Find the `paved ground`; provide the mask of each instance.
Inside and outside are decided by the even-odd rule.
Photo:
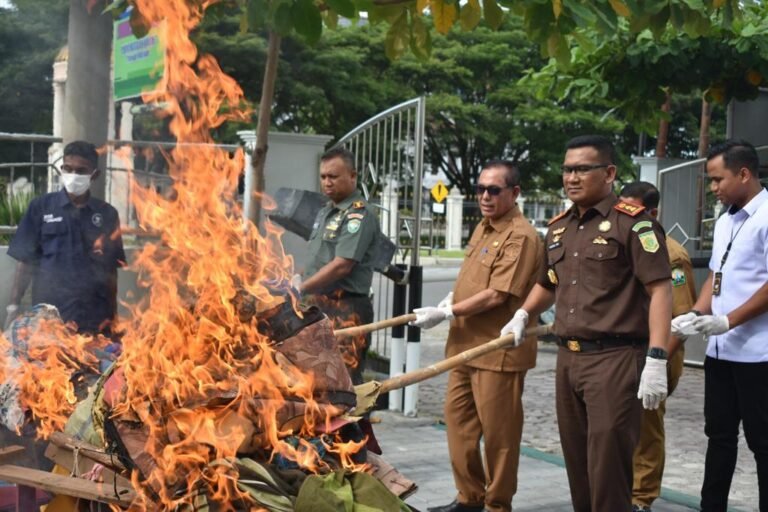
[[[537,368],[528,373],[524,401],[526,409],[519,491],[515,501],[515,511],[549,511],[570,510],[566,478],[562,462],[554,409],[554,376],[555,348],[548,344],[540,344]],[[447,375],[442,375],[420,385],[418,419],[408,419],[396,414],[384,413],[376,431],[385,451],[385,457],[407,476],[417,481],[421,489],[409,502],[418,508],[448,502],[453,498],[454,492],[444,431],[434,425],[441,418]],[[663,483],[665,500],[653,508],[657,511],[689,510],[697,504],[703,473],[706,438],[703,432],[703,369],[686,368],[676,391],[669,399],[666,419],[667,441],[667,464]],[[729,503],[734,511],[757,511],[757,480],[754,460],[742,437],[740,441],[739,457]],[[440,326],[424,334],[422,342],[422,366],[441,359],[447,327]]]

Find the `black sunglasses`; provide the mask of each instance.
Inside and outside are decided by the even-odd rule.
[[[575,172],[579,176],[585,176],[589,172],[596,169],[609,167],[613,164],[593,164],[589,165],[577,165],[573,166],[561,165],[561,171],[563,175],[568,175]]]
[[[506,188],[514,188],[509,186],[501,187],[493,185],[489,186],[480,185],[476,185],[476,192],[478,197],[482,196],[486,191],[491,196],[497,196]]]

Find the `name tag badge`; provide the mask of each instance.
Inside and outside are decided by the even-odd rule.
[[[716,272],[714,275],[712,292],[713,296],[719,296],[721,292],[722,280],[723,275],[722,272]]]
[[[562,246],[562,241],[554,241],[556,242],[552,243],[548,246],[548,250],[553,250],[558,248]]]

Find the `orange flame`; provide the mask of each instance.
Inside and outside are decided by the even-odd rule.
[[[145,246],[132,266],[150,289],[145,301],[131,307],[131,318],[119,327],[124,330],[121,364],[125,379],[125,394],[113,411],[115,416],[137,417],[148,430],[146,450],[157,464],[145,481],[159,496],[142,495],[146,503],[156,498],[168,509],[193,500],[192,493],[203,487],[210,498],[225,504],[234,497],[245,497],[236,489],[232,470],[212,469],[210,462],[254,449],[279,454],[314,472],[326,467],[310,444],[302,440],[297,448],[281,440],[288,435],[314,436],[317,425],[329,426],[331,417],[343,411],[316,402],[313,377],[282,363],[269,338],[259,332],[256,317],[243,319],[237,305],[242,295],[253,299],[257,314],[264,314],[293,297],[286,294],[292,271],[292,259],[283,252],[278,229],[266,222],[264,235],[252,226],[244,227],[236,194],[238,179],[245,161],[241,150],[232,155],[213,146],[210,130],[228,121],[249,119],[241,87],[223,72],[211,56],[199,55],[188,35],[200,21],[209,2],[135,0],[135,6],[149,23],[162,27],[167,52],[164,76],[157,92],[144,95],[144,102],[162,105],[178,144],[166,157],[175,189],[170,199],[153,190],[135,187],[132,194],[141,227],[162,234],[162,243]],[[287,396],[302,403],[303,413],[289,422],[278,421],[278,413],[291,406]],[[360,450],[359,445],[336,448],[342,455]],[[348,457],[341,456],[344,466],[359,469]],[[226,405],[212,407],[215,398],[225,398]],[[175,494],[180,487],[188,491],[183,497]]]
[[[42,319],[32,326],[18,328],[17,337],[23,341],[24,347],[13,347],[10,341],[0,334],[0,384],[9,381],[14,382],[19,394],[19,404],[35,423],[38,437],[46,438],[52,433],[63,429],[78,400],[75,385],[84,383],[82,371],[98,372],[98,360],[93,354],[94,350],[105,347],[109,342],[101,336],[94,337],[76,334],[71,328],[60,321]]]
[[[333,430],[333,420],[345,410],[315,399],[315,378],[291,363],[258,328],[258,322],[287,301],[296,302],[289,286],[293,263],[280,244],[281,231],[266,221],[263,234],[252,225],[244,226],[237,196],[237,183],[245,161],[242,149],[233,155],[214,146],[210,131],[228,121],[250,118],[240,86],[223,72],[211,56],[200,55],[188,37],[212,2],[181,0],[134,0],[145,21],[162,29],[167,53],[163,78],[156,92],[146,94],[143,101],[161,107],[179,144],[165,155],[174,189],[170,195],[132,184],[132,197],[142,229],[161,234],[160,242],[144,245],[131,266],[148,293],[137,303],[127,305],[130,315],[112,329],[122,334],[123,351],[114,377],[121,383],[109,392],[111,421],[123,419],[137,426],[145,453],[153,460],[147,471],[134,472],[131,479],[139,495],[131,510],[175,509],[179,505],[192,506],[200,493],[227,509],[232,501],[248,499],[236,486],[237,469],[227,461],[240,453],[261,453],[270,460],[278,454],[312,472],[330,469],[307,439]],[[42,325],[30,347],[29,360],[16,368],[8,364],[9,342],[0,336],[0,384],[10,377],[19,383],[23,404],[38,422],[40,436],[62,428],[77,401],[71,379],[75,372],[98,364],[91,351],[106,340],[76,335],[60,327]],[[350,459],[364,444],[335,442],[327,446],[346,469],[365,470]],[[243,302],[252,305],[255,314],[243,315]],[[300,436],[296,446],[283,440],[288,436]]]

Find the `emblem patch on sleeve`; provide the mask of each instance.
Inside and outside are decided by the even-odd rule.
[[[679,267],[672,268],[672,286],[677,287],[682,286],[686,284],[686,277],[685,273],[683,269]]]
[[[634,232],[638,232],[642,229],[648,228],[652,228],[653,226],[651,222],[649,221],[640,221],[633,225],[632,230]]]
[[[655,253],[660,249],[660,245],[654,231],[648,231],[639,234],[639,239],[643,248],[647,252],[651,253]]]
[[[351,234],[353,234],[359,231],[361,223],[361,221],[357,219],[351,219],[347,224],[347,231]]]

